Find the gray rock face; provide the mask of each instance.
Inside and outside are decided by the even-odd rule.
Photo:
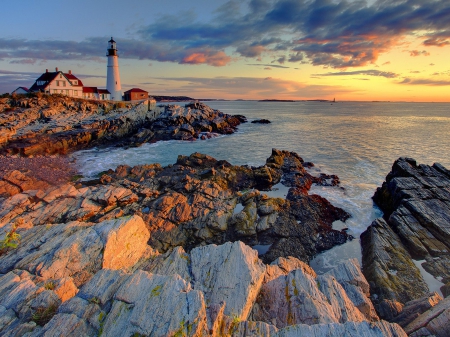
[[[265,266],[258,258],[257,252],[241,242],[235,242],[233,243],[226,243],[220,246],[208,245],[210,246],[194,248],[191,252],[191,260],[192,276],[194,289],[202,291],[205,295],[205,299],[208,306],[220,305],[221,303],[225,303],[224,315],[237,317],[240,320],[246,320],[249,314],[263,281],[265,270]]]
[[[125,272],[134,268],[123,266],[121,270],[101,269],[81,286],[77,294],[61,303],[56,291],[56,285],[68,283],[60,282],[51,287],[41,283],[42,278],[20,271],[10,272],[0,277],[0,334],[14,336],[80,336],[132,336],[136,335],[155,336],[276,336],[279,328],[289,327],[278,332],[282,337],[286,334],[301,333],[311,336],[346,336],[349,332],[364,336],[404,336],[398,326],[379,321],[369,324],[366,317],[347,294],[343,286],[347,284],[359,290],[360,297],[367,291],[367,282],[362,275],[356,260],[346,262],[327,274],[319,276],[305,263],[292,257],[276,259],[273,264],[266,266],[258,259],[256,251],[239,241],[218,246],[212,245],[195,248],[188,254],[180,247],[167,254],[147,256],[135,264],[135,268],[145,268],[151,272],[139,269],[133,272]],[[99,224],[99,237],[110,237],[104,233],[119,233],[129,221],[130,232],[139,219],[130,218],[125,221],[112,220]],[[43,320],[38,320],[40,327],[30,320],[38,308],[47,308],[52,304],[55,311]],[[300,323],[310,324],[308,326],[296,325]],[[140,256],[141,251],[133,251]]]
[[[350,299],[342,286],[331,274],[317,276],[311,268],[300,261],[292,258],[288,261],[279,259],[270,265],[262,288],[252,312],[252,319],[271,323],[280,328],[297,324],[303,324],[342,323],[348,321],[363,321],[367,319]],[[346,273],[345,280],[359,280],[361,284],[367,283],[362,275],[350,278]],[[352,272],[357,266],[349,267]],[[349,261],[350,266],[356,261]],[[293,268],[287,267],[290,263]]]
[[[272,336],[277,337],[298,337],[302,336],[315,337],[331,336],[336,337],[352,336],[377,337],[406,337],[407,335],[401,328],[401,327],[395,324],[391,324],[384,321],[372,323],[364,322],[347,322],[343,324],[332,323],[328,324],[306,325],[295,325],[280,330]]]
[[[443,337],[450,335],[450,298],[448,297],[443,300],[421,315],[412,322],[405,327],[405,331],[412,337],[429,336]]]
[[[374,222],[361,237],[363,249],[363,271],[368,280],[373,283],[373,291],[377,296],[375,305],[381,317],[392,319],[401,313],[405,304],[410,301],[428,298],[428,290],[417,268],[413,265],[412,258],[426,261],[421,264],[425,270],[446,284],[450,284],[450,262],[449,255],[450,247],[448,243],[450,238],[450,175],[448,170],[441,165],[436,163],[432,166],[418,165],[414,159],[408,158],[400,158],[395,162],[382,187],[378,188],[373,198],[385,213],[385,219]],[[415,317],[406,318],[405,314],[401,314],[398,319],[405,322]]]
[[[400,240],[388,224],[382,219],[376,219],[361,236],[361,242],[363,249],[363,270],[364,274],[373,285],[371,291],[376,310],[382,318],[391,320],[400,313],[404,304],[409,301],[420,298],[429,292],[428,287],[420,274],[420,272],[413,262],[409,254],[403,247]]]

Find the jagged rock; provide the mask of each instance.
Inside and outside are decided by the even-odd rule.
[[[389,323],[385,321],[373,322],[375,323],[363,322],[346,322],[343,324],[331,323],[327,324],[305,325],[298,325],[290,326],[280,330],[272,336],[276,337],[296,337],[300,336],[317,337],[327,336],[334,337],[348,336],[381,337],[407,337],[406,333],[396,324]]]
[[[258,320],[273,324],[279,328],[297,324],[315,324],[352,321],[364,321],[366,318],[350,299],[343,288],[331,274],[317,276],[311,268],[302,262],[293,258],[285,259],[280,258],[268,266],[265,279],[256,303],[253,308],[251,316],[253,320]],[[342,277],[346,280],[358,278],[352,277]],[[366,279],[358,277],[362,284]]]
[[[271,246],[268,252],[262,257],[265,262],[270,262],[281,256],[295,256],[307,261],[318,252],[344,242],[348,237],[345,233],[333,230],[330,224],[337,219],[345,220],[349,215],[342,210],[334,207],[321,197],[306,195],[312,180],[302,165],[302,160],[298,155],[285,151],[273,150],[265,166],[254,168],[233,165],[199,153],[179,157],[176,164],[163,168],[158,165],[143,165],[134,167],[120,166],[114,171],[110,171],[106,178],[75,187],[69,184],[44,190],[22,192],[4,201],[0,216],[0,227],[19,220],[30,226],[46,225],[50,223],[66,223],[71,221],[88,222],[100,222],[128,215],[140,215],[151,234],[149,244],[162,253],[181,245],[187,251],[201,244],[221,244],[227,241],[241,240],[251,245],[262,244]],[[253,187],[269,187],[279,182],[281,177],[298,191],[286,200],[269,198]],[[245,207],[234,215],[237,200]],[[241,189],[250,189],[248,193],[241,193]]]
[[[369,298],[370,296],[370,286],[363,274],[357,259],[349,259],[339,264],[328,272],[325,274],[332,275],[339,282],[346,292],[347,296],[366,318],[369,321],[374,321],[379,319],[374,307]]]
[[[194,140],[200,131],[214,131],[221,134],[233,133],[237,127],[244,119],[228,115],[213,109],[202,103],[195,107],[166,106],[163,108],[157,107],[149,112],[147,102],[135,104],[122,108],[117,108],[107,102],[100,106],[95,102],[66,97],[43,96],[38,100],[31,98],[10,99],[10,111],[0,114],[0,151],[12,154],[20,154],[26,156],[45,154],[66,153],[73,150],[103,144],[110,144],[114,142],[120,142],[125,145],[139,145],[145,142],[174,139]],[[171,132],[174,126],[180,132]]]
[[[254,120],[250,123],[264,124],[268,124],[271,123],[269,120],[265,119],[256,119],[258,120]]]
[[[179,275],[188,282],[191,282],[191,275],[190,268],[191,262],[189,254],[185,253],[184,249],[181,247],[177,247],[171,252],[167,252],[166,254],[153,257],[140,266],[140,269],[156,274],[166,275],[168,276],[175,275]]]
[[[450,335],[450,298],[448,297],[446,298],[418,317],[404,328],[407,334],[411,337],[430,336],[443,337]]]
[[[76,286],[82,284],[102,267],[116,269],[132,267],[143,255],[147,248],[146,243],[150,235],[141,218],[134,216],[132,217],[124,218],[102,222],[94,226],[85,223],[73,222],[66,224],[43,226],[37,226],[23,232],[20,245],[14,250],[2,257],[3,262],[0,268],[0,272],[5,273],[15,268],[26,270],[45,279],[59,279],[67,277],[72,277]]]
[[[42,329],[38,329],[34,331],[27,336],[31,337],[43,337],[72,336],[96,336],[95,331],[87,322],[73,314],[58,314],[52,318],[52,320]]]
[[[178,276],[164,276],[152,274],[137,270],[130,278],[118,291],[115,296],[115,300],[103,326],[103,333],[108,336],[116,336],[131,335],[136,332],[145,335],[165,336],[175,334],[179,331],[193,336],[202,334],[206,329],[206,310],[203,296],[200,291],[192,290],[188,284]]]
[[[425,270],[444,283],[449,282],[450,276],[449,240],[450,236],[450,209],[449,205],[450,197],[450,172],[437,162],[434,166],[418,165],[414,159],[408,158],[400,158],[394,162],[391,170],[382,186],[378,188],[373,198],[384,212],[386,221],[378,220],[361,236],[363,248],[363,270],[367,278],[374,283],[374,293],[380,295],[378,291],[382,289],[389,290],[379,297],[380,306],[376,306],[379,313],[384,317],[391,319],[402,312],[403,306],[406,302],[428,295],[422,277],[416,268],[412,268],[411,257],[417,260],[426,260],[421,264]],[[380,253],[379,246],[371,245],[376,237],[388,242]],[[397,272],[402,270],[392,265],[393,261],[397,261],[398,266],[403,266],[404,274]],[[378,274],[378,278],[374,278],[374,274]],[[404,315],[400,315],[401,319],[405,319]]]
[[[102,264],[102,268],[117,269],[125,269],[133,266],[144,254],[147,249],[147,242],[150,236],[145,224],[141,218],[135,215],[127,219],[119,219],[104,221],[95,226],[94,229],[101,237],[104,243],[103,259]]]
[[[205,295],[205,299],[208,306],[225,303],[224,314],[231,316],[235,315],[241,320],[246,320],[249,314],[255,300],[264,277],[265,267],[258,258],[256,251],[240,242],[226,243],[220,246],[211,245],[203,247],[194,248],[191,252],[191,263],[193,283],[194,289],[202,291]]]
[[[406,326],[426,311],[430,309],[439,303],[443,299],[438,293],[434,292],[429,294],[426,296],[419,299],[407,302],[402,309],[401,313],[393,319],[393,322],[397,323],[404,328]]]
[[[400,239],[383,219],[376,219],[361,236],[361,242],[363,250],[363,272],[368,281],[372,284],[371,291],[375,307],[381,318],[392,320],[399,312],[404,303],[421,297],[428,293],[428,287],[420,274],[420,272],[413,262],[409,254],[402,246]]]

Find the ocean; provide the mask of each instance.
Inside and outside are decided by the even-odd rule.
[[[73,154],[81,173],[86,177],[91,177],[102,171],[124,164],[132,166],[137,164],[158,163],[162,165],[174,164],[179,154],[188,155],[194,152],[201,152],[237,165],[262,166],[273,148],[297,152],[304,160],[315,163],[312,173],[322,172],[339,176],[342,188],[313,186],[310,192],[326,197],[331,203],[344,209],[353,216],[344,224],[335,222],[336,229],[345,226],[356,239],[319,255],[310,264],[319,272],[328,270],[341,260],[353,257],[361,260],[359,236],[375,218],[382,216],[382,212],[374,205],[371,198],[377,187],[381,185],[396,159],[403,156],[414,158],[419,163],[430,165],[438,162],[450,169],[450,103],[333,102],[267,102],[245,101],[211,101],[206,104],[225,113],[244,115],[250,122],[240,125],[236,134],[192,142],[172,141],[145,144],[137,148],[108,148],[83,150]],[[252,124],[250,121],[263,118],[270,120],[272,124]]]

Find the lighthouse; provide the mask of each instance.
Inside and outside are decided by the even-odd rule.
[[[122,95],[120,77],[119,73],[118,56],[117,52],[116,43],[111,36],[111,40],[108,43],[108,47],[106,56],[108,57],[107,64],[107,80],[106,89],[110,92],[111,96],[111,100],[120,101],[122,100]]]

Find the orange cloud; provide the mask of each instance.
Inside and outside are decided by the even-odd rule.
[[[410,52],[410,56],[416,57],[421,55],[425,56],[429,56],[430,54],[430,53],[424,50],[422,51],[415,50],[411,50]]]
[[[191,54],[184,57],[180,63],[185,64],[206,64],[219,67],[220,66],[224,66],[231,62],[231,57],[226,54],[226,53],[222,51],[216,52],[195,52]]]

